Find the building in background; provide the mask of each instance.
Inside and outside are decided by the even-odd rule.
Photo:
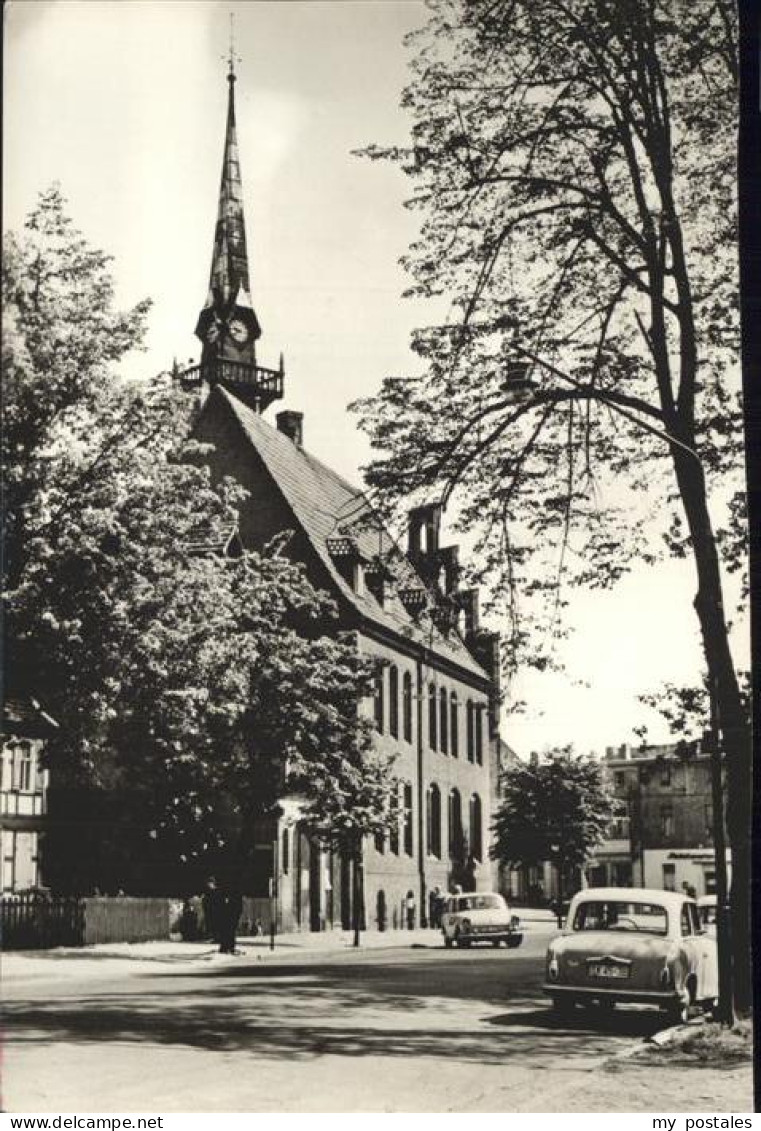
[[[604,766],[618,801],[618,813],[611,826],[608,838],[598,851],[587,872],[588,883],[595,886],[637,886],[678,891],[686,883],[700,895],[714,893],[716,882],[712,831],[713,819],[710,755],[699,750],[695,744],[676,743],[639,749],[625,745],[606,749]]]
[[[36,700],[24,700],[10,697],[5,700],[2,719],[2,746],[0,750],[0,852],[3,894],[15,893],[36,888],[42,883],[41,861],[43,842],[47,819],[47,795],[49,772],[42,764],[42,753],[45,740],[56,728],[56,723],[42,709]]]

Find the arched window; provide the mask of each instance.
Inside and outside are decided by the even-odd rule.
[[[409,672],[405,672],[403,678],[403,736],[406,742],[412,742],[412,679]]]
[[[452,859],[459,860],[464,857],[466,847],[464,840],[462,817],[462,801],[459,791],[455,788],[450,791],[448,802],[448,810],[449,854]]]
[[[438,745],[437,738],[437,724],[438,706],[436,689],[435,684],[431,683],[429,687],[429,744],[432,750],[436,750]]]
[[[443,754],[448,754],[448,702],[446,689],[442,687],[440,690],[440,710],[439,729],[440,749]]]
[[[473,794],[470,803],[470,852],[474,859],[481,861],[483,858],[483,846],[482,841],[483,837],[482,826],[482,804],[480,798],[477,794]]]
[[[412,857],[413,853],[413,791],[412,784],[405,782],[403,786],[403,811],[402,815],[403,835],[403,844],[405,854]]]
[[[389,675],[389,730],[392,737],[398,737],[399,731],[399,699],[398,670],[396,666],[391,665]]]
[[[429,787],[427,793],[427,850],[428,854],[437,858],[441,857],[442,832],[441,827],[441,794],[438,785],[432,783]]]
[[[375,833],[374,838],[375,849],[380,854],[385,854],[385,847],[386,837],[385,832],[380,831]]]
[[[282,855],[281,867],[283,875],[288,875],[289,871],[290,857],[290,833],[287,827],[283,829],[282,838],[282,847],[281,851]]]
[[[482,732],[483,720],[483,707],[479,705],[474,706],[475,722],[475,760],[481,766],[483,762],[483,736]]]
[[[467,758],[469,762],[473,762],[475,757],[475,746],[474,707],[472,701],[468,700],[466,706],[466,726]]]
[[[450,746],[451,754],[455,757],[459,757],[459,707],[456,692],[452,691],[450,698]]]
[[[379,664],[376,669],[374,683],[374,718],[376,729],[382,734],[384,727],[385,706],[384,703],[384,668]]]

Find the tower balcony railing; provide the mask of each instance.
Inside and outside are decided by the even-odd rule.
[[[243,362],[238,362],[225,359],[217,359],[191,366],[180,373],[180,380],[184,387],[192,388],[204,382],[210,384],[223,383],[254,396],[265,405],[283,397],[284,381],[284,373],[283,368],[276,370]]]

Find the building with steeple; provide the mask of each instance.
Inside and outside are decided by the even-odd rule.
[[[265,416],[271,404],[283,395],[284,371],[260,367],[255,349],[263,333],[253,303],[235,125],[235,75],[231,65],[224,155],[208,294],[195,329],[204,346],[200,363],[183,374],[185,383],[202,389],[202,402],[193,435],[208,447],[207,461],[215,479],[231,476],[247,490],[238,517],[242,546],[258,549],[284,530],[293,532],[287,552],[302,563],[312,584],[332,595],[339,613],[339,630],[353,632],[359,652],[376,662],[375,695],[358,706],[375,720],[375,741],[395,755],[399,787],[399,820],[388,836],[366,846],[363,908],[368,928],[402,926],[410,892],[414,900],[416,924],[428,922],[431,892],[458,884],[490,888],[494,882],[487,841],[498,752],[499,639],[479,626],[478,591],[461,589],[457,546],[441,545],[442,508],[437,502],[410,510],[407,546],[398,546],[363,494],[308,451],[303,414],[281,410],[273,425]],[[268,892],[275,888],[279,929],[318,929],[352,923],[352,864],[313,845],[299,823],[298,804],[286,801],[254,837],[258,850],[244,885],[266,926],[269,911]]]

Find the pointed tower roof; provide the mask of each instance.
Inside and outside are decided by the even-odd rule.
[[[278,371],[258,364],[256,346],[261,330],[251,299],[242,185],[236,132],[234,48],[231,16],[231,40],[227,80],[229,87],[223,161],[209,285],[206,301],[198,317],[195,333],[203,344],[200,365],[184,370],[183,379],[186,386],[223,384],[257,412],[262,412],[275,400],[282,398],[285,374],[282,359]]]
[[[253,316],[255,338],[260,337],[261,331],[253,309],[251,298],[241,175],[236,132],[235,107],[235,76],[232,54],[227,79],[229,85],[227,118],[217,217],[213,247],[208,296],[205,309],[230,310],[235,307],[250,311]]]

